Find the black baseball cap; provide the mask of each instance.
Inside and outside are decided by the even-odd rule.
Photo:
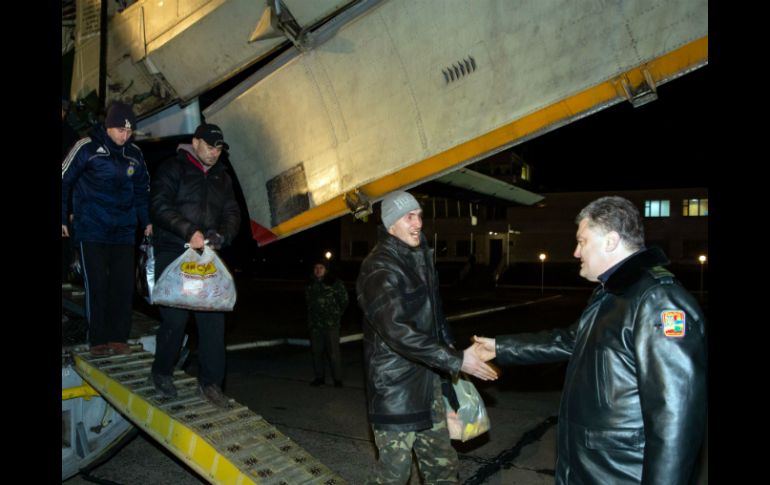
[[[229,145],[224,140],[222,131],[218,126],[213,124],[204,123],[198,126],[193,136],[196,138],[202,139],[212,146],[216,147],[220,147],[225,149],[229,149]]]

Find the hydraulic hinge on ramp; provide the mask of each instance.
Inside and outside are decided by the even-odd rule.
[[[197,394],[197,379],[178,370],[173,376],[179,395],[173,400],[160,396],[148,381],[153,354],[139,350],[127,355],[95,357],[86,352],[72,352],[77,372],[121,413],[213,484],[246,485],[250,484],[279,485],[310,484],[338,485],[347,483],[254,412],[231,399],[227,409],[216,408]]]

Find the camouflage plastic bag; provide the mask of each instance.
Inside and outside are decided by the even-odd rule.
[[[153,304],[199,311],[232,311],[236,300],[236,291],[233,279],[227,268],[213,249],[206,245],[201,253],[191,248],[187,245],[188,249],[179,257],[167,266],[156,283],[152,295]]]
[[[490,428],[490,421],[483,401],[472,382],[463,376],[459,376],[452,384],[452,390],[457,400],[444,397],[444,402],[447,414],[447,423],[451,439],[464,442],[487,432]]]

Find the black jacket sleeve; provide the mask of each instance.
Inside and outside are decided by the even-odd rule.
[[[143,231],[150,222],[149,210],[150,188],[150,182],[149,173],[142,153],[139,148],[132,144],[138,154],[138,158],[140,165],[137,174],[132,178],[134,185],[134,199],[137,212],[138,221]]]
[[[532,334],[505,335],[496,337],[496,362],[502,365],[550,363],[569,360],[574,348],[578,322],[566,329],[561,328]]]
[[[687,483],[699,451],[692,443],[700,443],[706,419],[706,351],[703,319],[692,297],[680,285],[657,285],[644,296],[635,322],[634,341],[638,383],[646,443],[644,453],[642,484]],[[666,336],[663,327],[664,313],[670,315],[676,311],[682,311],[685,319],[684,336]]]

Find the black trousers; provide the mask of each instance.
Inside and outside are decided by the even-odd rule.
[[[134,246],[127,244],[109,244],[93,242],[80,242],[80,252],[86,296],[85,308],[87,320],[89,324],[89,342],[91,346],[105,344],[109,342],[126,342],[130,335],[134,285]]]
[[[69,278],[70,266],[72,262],[72,249],[71,238],[61,238],[61,264],[62,262],[61,271],[61,282],[65,283],[69,282]]]
[[[313,359],[314,373],[316,379],[324,380],[325,370],[325,359],[329,364],[332,372],[332,376],[335,381],[342,381],[341,355],[340,350],[340,326],[334,326],[321,329],[310,329],[310,341]]]
[[[156,352],[151,372],[162,375],[171,375],[181,347],[187,322],[191,313],[194,317],[198,332],[199,340],[198,356],[200,370],[198,379],[202,386],[213,384],[221,386],[224,380],[225,368],[224,325],[225,320],[223,312],[203,312],[160,306],[161,324],[156,337]],[[156,260],[155,273],[156,281],[168,265],[183,253],[156,252],[155,256]]]

